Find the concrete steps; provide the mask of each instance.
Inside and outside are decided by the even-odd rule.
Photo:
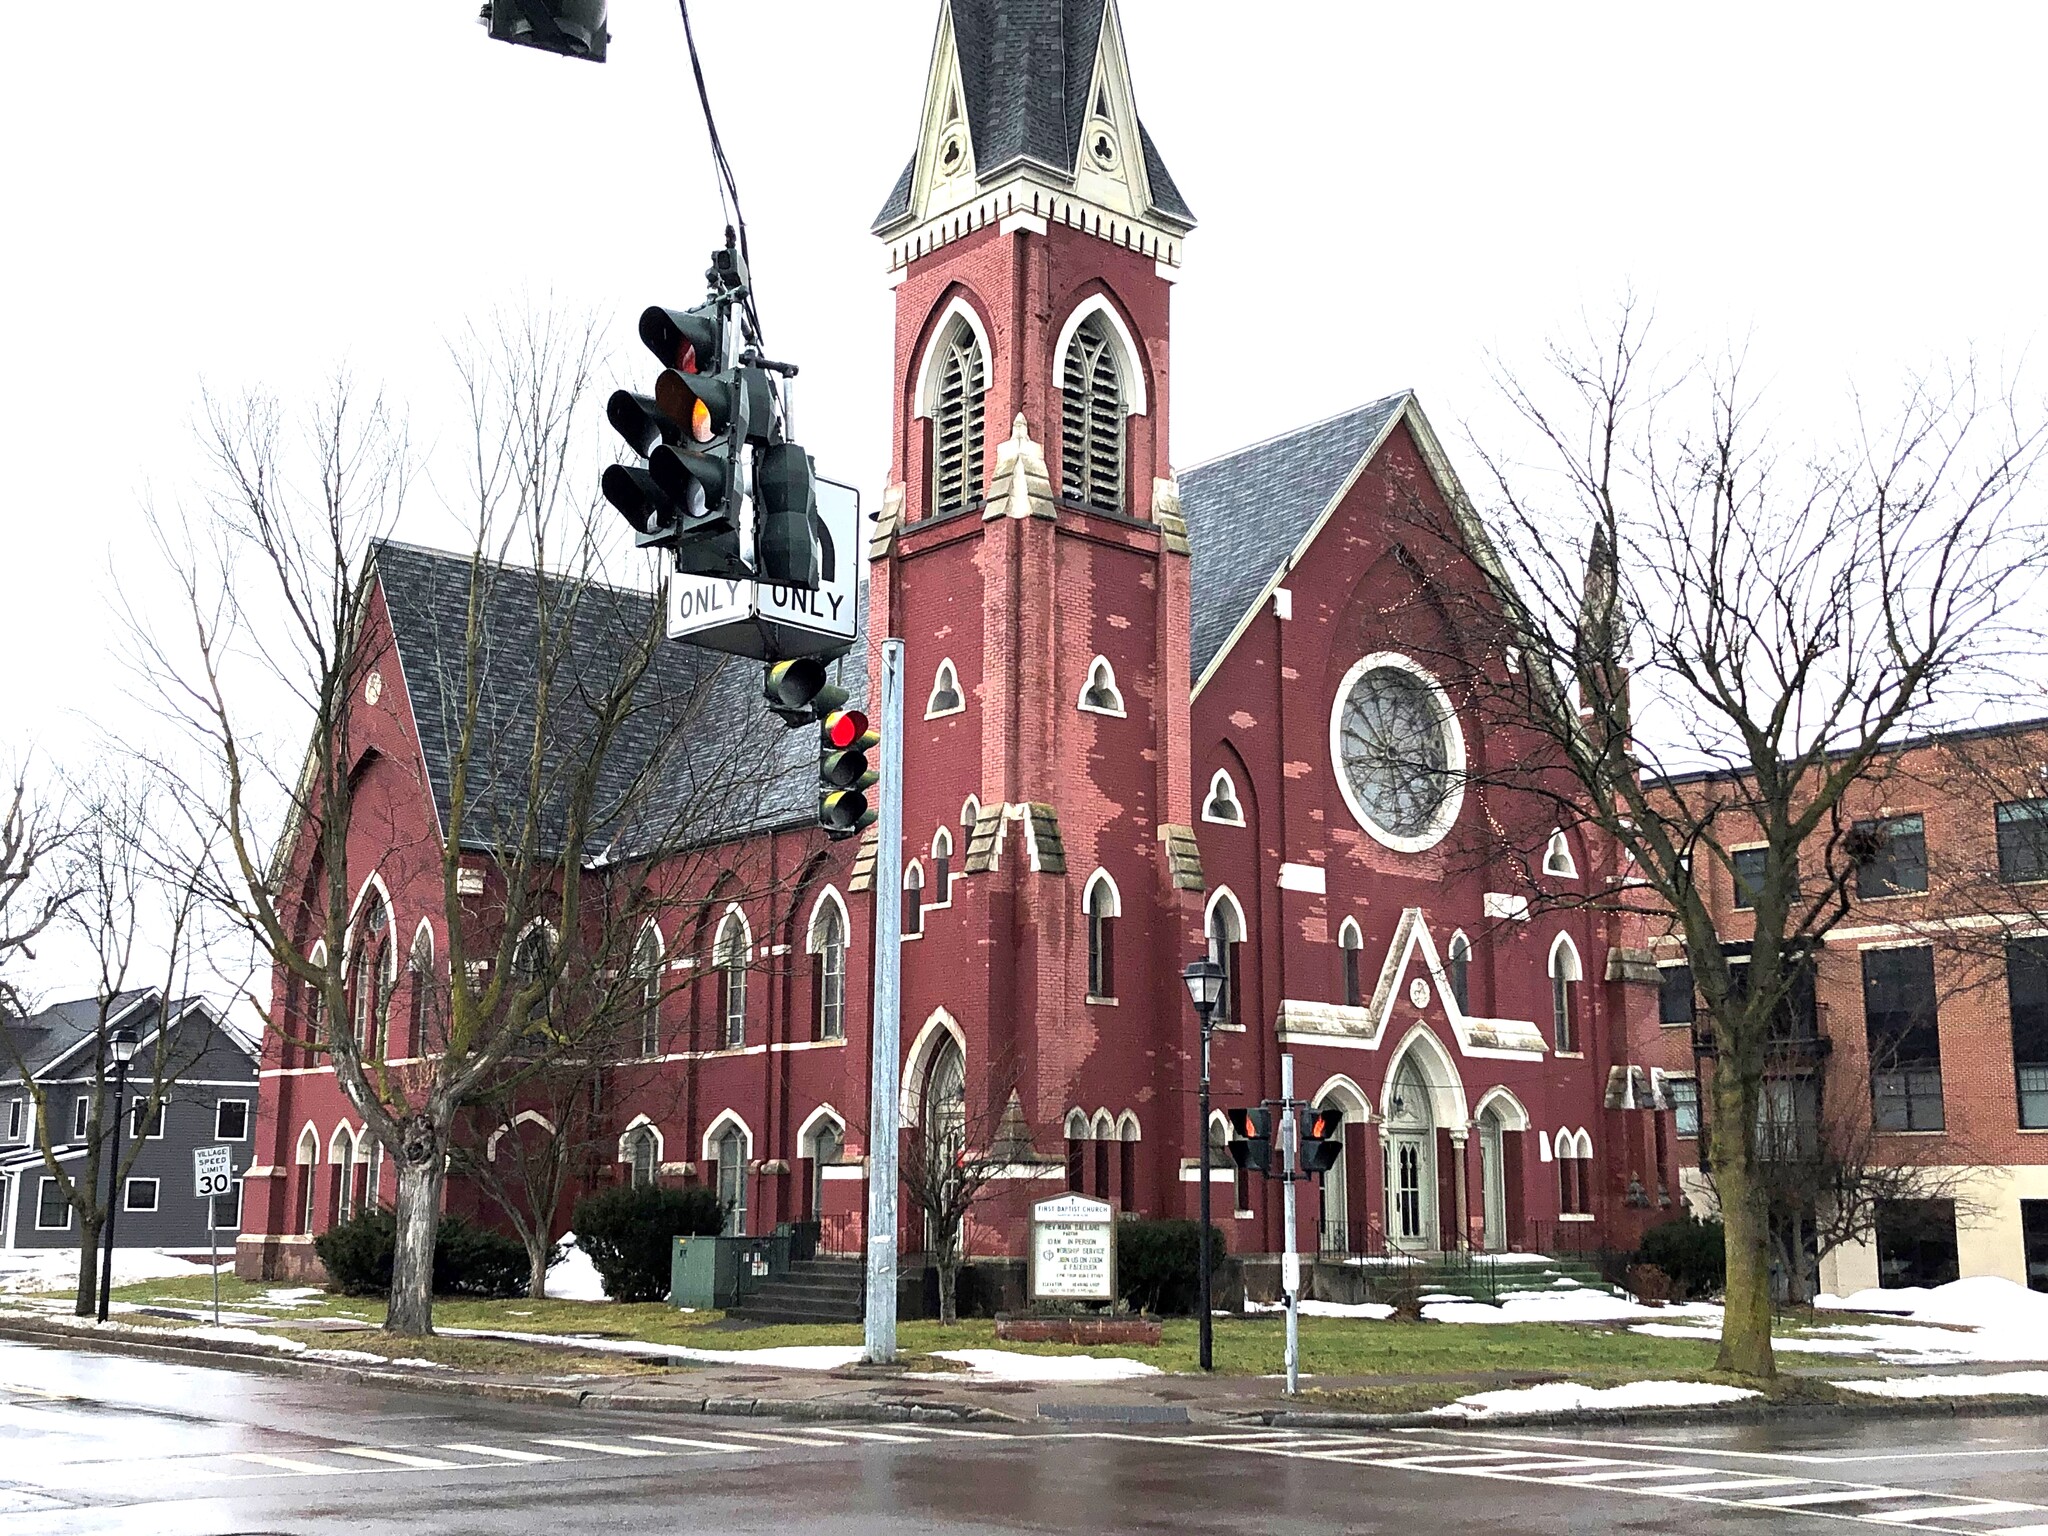
[[[835,1259],[813,1259],[793,1263],[785,1275],[755,1283],[728,1313],[730,1317],[756,1322],[860,1322],[864,1314],[864,1270],[859,1260]]]

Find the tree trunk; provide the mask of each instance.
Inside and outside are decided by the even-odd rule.
[[[1770,1379],[1776,1375],[1771,1339],[1770,1251],[1771,1241],[1768,1219],[1762,1208],[1749,1140],[1738,1128],[1754,1122],[1744,1120],[1739,1087],[1730,1083],[1725,1093],[1717,1080],[1716,1109],[1728,1131],[1714,1140],[1714,1178],[1724,1224],[1726,1273],[1723,1332],[1716,1370],[1753,1378]]]
[[[406,1127],[402,1156],[399,1162],[395,1213],[396,1237],[386,1330],[396,1334],[425,1337],[432,1334],[434,1252],[437,1240],[445,1173],[439,1138],[418,1118]]]
[[[544,1231],[537,1230],[534,1234],[523,1236],[530,1267],[528,1299],[545,1299],[549,1256],[552,1245],[547,1239]]]
[[[957,1320],[957,1305],[956,1296],[958,1263],[942,1254],[938,1259],[939,1321],[942,1326],[955,1324]]]
[[[97,1219],[82,1219],[79,1273],[74,1316],[91,1317],[97,1315],[101,1222]]]

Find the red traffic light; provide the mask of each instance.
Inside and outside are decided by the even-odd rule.
[[[1324,1140],[1340,1134],[1343,1121],[1343,1111],[1334,1107],[1323,1107],[1303,1112],[1302,1120],[1302,1135],[1309,1140]]]
[[[1272,1125],[1271,1112],[1262,1106],[1247,1107],[1228,1110],[1227,1114],[1233,1133],[1237,1138],[1247,1140],[1270,1140]]]
[[[867,734],[869,727],[867,717],[861,712],[854,710],[837,710],[828,716],[824,724],[824,735],[831,746],[840,749],[852,748]]]

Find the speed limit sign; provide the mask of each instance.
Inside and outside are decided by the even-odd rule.
[[[209,1198],[229,1195],[232,1189],[231,1149],[224,1146],[197,1148],[194,1152],[196,1194],[198,1198]]]

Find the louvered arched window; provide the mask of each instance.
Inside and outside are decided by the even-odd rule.
[[[1108,511],[1124,511],[1125,441],[1126,410],[1117,354],[1109,331],[1098,313],[1077,327],[1062,364],[1063,431],[1062,446],[1062,493],[1067,500]]]
[[[981,500],[983,490],[985,365],[981,348],[971,328],[962,320],[956,320],[943,344],[935,381],[933,408],[933,457],[932,514],[936,516],[963,510]]]

